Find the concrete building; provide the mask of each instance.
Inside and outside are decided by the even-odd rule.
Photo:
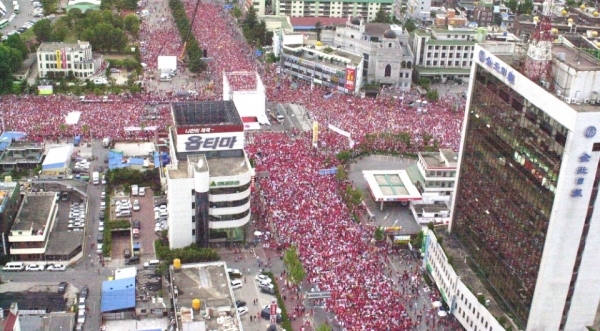
[[[350,21],[350,17],[344,27],[335,30],[334,46],[342,50],[363,55],[363,70],[362,75],[364,83],[390,85],[406,91],[410,90],[412,79],[412,71],[414,60],[414,55],[409,45],[409,34],[399,26],[382,23],[364,23],[363,19],[355,18]]]
[[[42,161],[44,150],[44,144],[30,141],[23,140],[21,141],[13,141],[9,142],[0,155],[0,169],[7,171],[28,169],[32,169],[38,166]]]
[[[238,4],[241,9],[242,7],[245,13],[252,5],[258,16],[259,15],[266,15],[265,10],[265,5],[266,1],[264,0],[239,0]]]
[[[446,79],[465,78],[469,77],[470,69],[473,58],[473,51],[476,41],[477,30],[466,28],[456,28],[449,26],[445,29],[415,30],[411,33],[411,40],[410,40],[415,57],[415,74],[419,78],[425,77],[445,81]]]
[[[171,282],[170,293],[178,293],[173,299],[175,303],[174,312],[176,316],[174,328],[178,331],[193,330],[238,331],[244,331],[236,305],[235,298],[231,284],[231,280],[226,270],[228,266],[223,262],[213,262],[209,263],[199,263],[178,265],[172,265],[169,270]]]
[[[393,15],[395,6],[394,0],[365,0],[333,1],[275,0],[273,4],[276,15],[285,15],[293,17],[346,17],[350,16],[355,17],[360,16],[369,21],[373,20],[381,7],[389,16]]]
[[[14,219],[19,207],[20,197],[20,187],[17,182],[7,182],[5,181],[0,183],[0,255],[9,255],[8,246],[8,237],[10,233],[10,228],[12,227]]]
[[[60,75],[66,76],[72,73],[74,77],[84,79],[93,75],[99,66],[99,60],[94,60],[91,46],[89,42],[85,41],[79,41],[75,43],[42,42],[37,50],[37,57],[38,73],[40,78],[48,77],[49,74]]]
[[[251,182],[254,172],[244,150],[244,125],[233,101],[216,101],[212,102],[190,102],[172,103],[171,108],[174,124],[169,133],[171,163],[167,166],[164,174],[167,183],[169,240],[171,248],[179,248],[195,243],[202,247],[206,247],[211,243],[245,240],[245,226],[251,218],[250,205]]]
[[[275,54],[280,54],[284,73],[301,79],[312,84],[319,84],[341,92],[354,95],[358,93],[362,85],[363,73],[363,56],[359,54],[337,49],[324,45],[318,41],[314,44],[307,45],[301,44],[284,44],[283,37],[283,33],[275,34],[281,40],[273,44],[279,47]]]
[[[522,74],[523,57],[514,43],[481,44],[475,47],[475,62],[472,68],[458,167],[459,178],[452,214],[451,231],[469,253],[468,257],[510,309],[521,330],[582,330],[595,325],[600,295],[598,276],[600,241],[600,202],[597,197],[600,180],[600,138],[596,126],[600,119],[600,81],[595,79],[600,71],[600,59],[591,55],[594,48],[576,40],[559,37],[553,48],[551,82],[533,82]],[[457,308],[464,298],[450,285],[446,295],[455,315],[465,327],[483,329],[478,319],[472,320],[471,309]]]
[[[404,2],[406,5],[406,16],[407,16],[413,19],[428,20],[431,18],[432,0],[409,0]]]
[[[456,187],[458,153],[448,149],[443,149],[438,152],[419,152],[417,164],[410,166],[407,170],[408,175],[421,194],[422,199],[418,201],[411,201],[410,208],[413,215],[419,224],[428,224],[432,222],[435,224],[448,224],[450,220],[450,206]]]
[[[10,253],[16,261],[38,261],[43,259],[49,240],[50,233],[56,220],[56,216],[58,211],[57,198],[58,193],[52,192],[34,192],[24,194],[22,203],[11,228],[8,238],[10,245]]]

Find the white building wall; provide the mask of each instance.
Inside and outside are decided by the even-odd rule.
[[[450,308],[450,314],[451,312],[466,330],[484,330],[503,331],[504,329],[487,309],[468,288],[462,281],[448,261],[447,257],[438,243],[434,233],[430,230],[426,230],[426,245],[425,256],[423,260],[424,267],[428,270],[433,280],[439,289],[442,296]]]
[[[168,202],[167,206],[169,231],[168,232],[169,242],[172,249],[185,247],[195,242],[195,236],[192,235],[192,229],[196,229],[192,220],[194,213],[191,203],[195,200],[191,190],[196,188],[194,179],[190,178],[173,179],[169,178],[167,186],[167,194]]]
[[[600,142],[600,135],[596,135],[592,138],[585,138],[586,129],[594,123],[598,123],[600,116],[599,112],[577,112],[567,104],[545,90],[540,85],[529,80],[513,69],[508,68],[515,76],[515,85],[510,85],[504,76],[476,60],[480,51],[484,51],[485,56],[508,67],[495,56],[478,45],[475,48],[475,62],[487,70],[568,129],[569,133],[563,156],[556,193],[545,244],[526,330],[558,330],[568,292],[589,201],[593,187],[594,176],[600,157],[599,153],[592,152],[592,144]],[[600,297],[600,286],[597,281],[600,262],[600,257],[597,253],[600,246],[598,235],[600,228],[600,215],[597,210],[592,216],[589,232],[565,330],[581,330],[586,325],[592,325]],[[576,179],[582,176],[576,172],[580,166],[588,167],[588,174],[584,176],[584,184],[576,186]],[[472,85],[470,81],[466,110],[470,108]],[[572,197],[572,191],[577,188],[582,190],[582,197]],[[581,162],[580,157],[585,154],[591,156],[589,162]],[[598,199],[593,207],[600,208]],[[472,66],[471,76],[473,76],[476,66]],[[463,150],[464,133],[460,144]],[[462,153],[459,157],[459,168],[462,161]]]

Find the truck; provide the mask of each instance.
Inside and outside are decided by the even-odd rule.
[[[104,148],[108,148],[110,145],[110,139],[109,137],[105,137],[104,139],[103,137],[102,144]]]
[[[77,135],[79,136],[75,136],[73,142],[74,146],[77,147],[80,145],[81,141],[81,136]]]
[[[134,196],[138,196],[139,192],[139,188],[138,185],[132,185],[131,188],[131,195]]]
[[[92,181],[93,185],[99,185],[100,181],[100,173],[96,171],[92,173]]]

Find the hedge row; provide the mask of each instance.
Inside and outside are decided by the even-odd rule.
[[[188,58],[188,69],[192,72],[197,73],[203,71],[206,67],[206,63],[201,59],[203,56],[203,52],[199,46],[199,44],[194,35],[190,30],[191,24],[188,18],[183,4],[178,0],[170,0],[169,5],[175,22],[180,34],[182,40],[185,44],[185,51]]]

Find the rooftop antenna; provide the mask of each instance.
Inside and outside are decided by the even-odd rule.
[[[541,20],[537,15],[533,19],[536,28],[529,44],[525,66],[525,75],[534,82],[539,83],[544,80],[547,84],[551,82],[552,58],[552,42],[554,38],[552,35],[552,26],[551,17],[554,6],[554,0],[545,0],[543,4],[543,10]]]

